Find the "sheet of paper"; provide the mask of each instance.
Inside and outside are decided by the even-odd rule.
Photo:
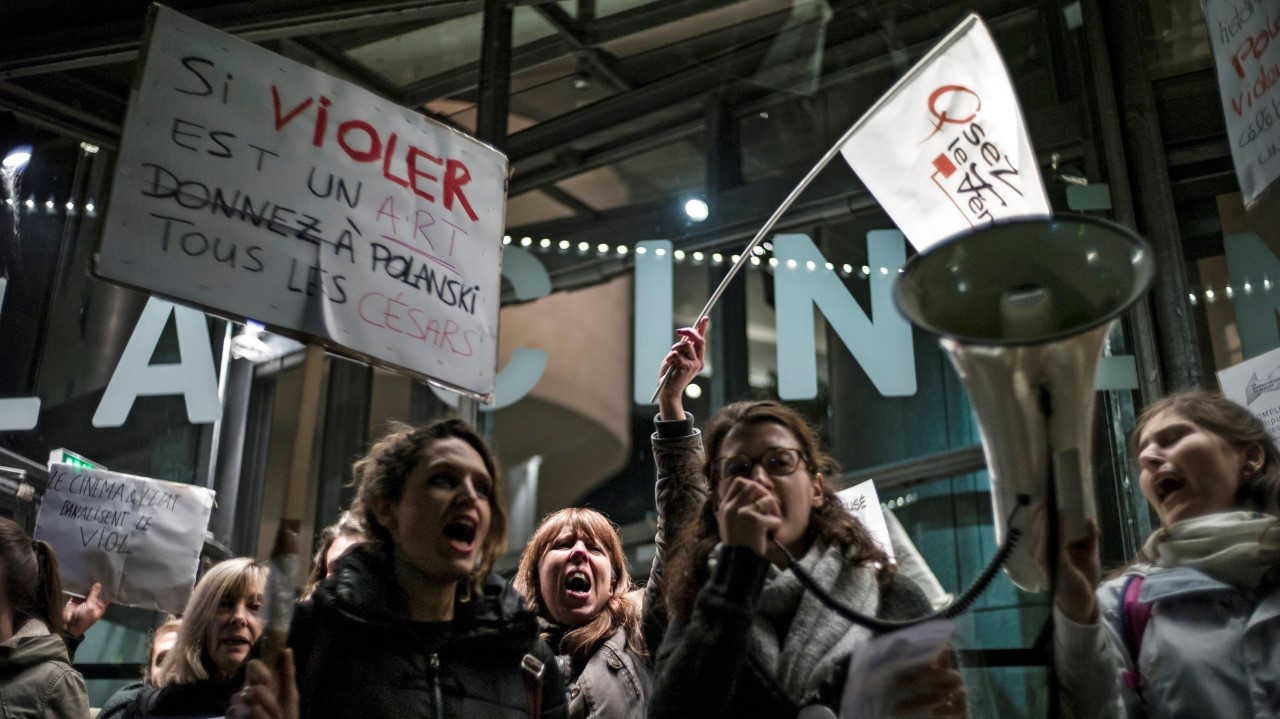
[[[897,686],[897,678],[906,672],[927,667],[948,647],[955,631],[955,624],[952,620],[940,619],[919,624],[873,638],[854,654],[851,659],[839,715],[843,719],[863,719],[867,717],[892,717],[903,719],[914,715],[893,713],[893,708],[900,702],[909,698],[914,688]],[[930,709],[918,716],[932,716]]]

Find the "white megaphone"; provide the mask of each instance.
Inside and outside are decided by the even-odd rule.
[[[1000,222],[956,237],[926,250],[906,263],[894,286],[894,302],[912,324],[938,337],[962,379],[980,431],[989,471],[996,539],[1003,544],[1012,527],[1025,534],[1030,527],[1030,505],[1046,498],[1048,486],[1056,486],[1057,506],[1064,516],[1063,540],[1068,542],[1088,536],[1086,521],[1097,517],[1091,458],[1095,376],[1102,345],[1117,318],[1146,292],[1154,275],[1154,260],[1147,244],[1134,233],[1115,224],[1087,217],[1060,216]],[[1004,566],[1013,583],[1034,593],[1047,588],[1047,578],[1025,541],[1015,545]],[[1025,508],[1010,519],[1019,504]]]

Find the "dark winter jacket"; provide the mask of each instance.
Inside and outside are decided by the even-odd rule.
[[[226,679],[211,678],[183,684],[170,684],[161,688],[142,685],[130,698],[123,690],[110,698],[99,715],[102,719],[208,719],[224,716],[235,693],[244,687],[245,672],[243,667],[235,675]],[[213,677],[218,673],[210,661],[206,661],[206,671]]]
[[[801,708],[794,704],[772,676],[749,658],[748,638],[756,608],[770,565],[769,560],[746,547],[724,547],[724,555],[697,596],[690,619],[672,618],[658,654],[654,693],[649,704],[649,716],[657,719],[737,717],[793,719]],[[897,574],[890,583],[881,586],[877,618],[897,621],[924,616],[931,611],[926,597],[913,581]],[[825,687],[818,702],[836,710],[839,706],[846,671],[839,671],[840,683]]]
[[[79,673],[70,666],[66,649],[61,637],[50,633],[44,623],[35,619],[27,619],[9,640],[0,645],[0,719],[81,719],[88,716],[89,709],[85,682]]]
[[[311,599],[297,606],[288,643],[294,649],[303,719],[374,717],[381,719],[436,718],[527,718],[529,711],[521,665],[525,654],[531,654],[543,664],[541,717],[565,717],[566,705],[565,685],[547,643],[537,638],[537,620],[508,583],[495,575],[488,578],[480,595],[455,605],[453,622],[415,622],[410,619],[407,598],[395,579],[391,559],[375,545],[360,545],[340,561],[338,571],[319,585]]]

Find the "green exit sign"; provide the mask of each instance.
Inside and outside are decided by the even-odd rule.
[[[106,468],[84,457],[64,448],[60,448],[50,451],[49,464],[61,463],[83,468],[94,469],[104,469]]]

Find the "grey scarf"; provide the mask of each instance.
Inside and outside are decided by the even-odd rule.
[[[845,665],[843,660],[872,636],[870,631],[831,611],[803,587],[792,571],[771,567],[749,635],[748,650],[761,667],[769,671],[792,701],[801,706],[812,703],[818,698],[822,687],[841,678],[832,676]],[[875,568],[850,562],[839,547],[824,547],[816,542],[797,563],[809,573],[819,585],[835,598],[863,614],[875,616],[879,606],[879,589]]]

